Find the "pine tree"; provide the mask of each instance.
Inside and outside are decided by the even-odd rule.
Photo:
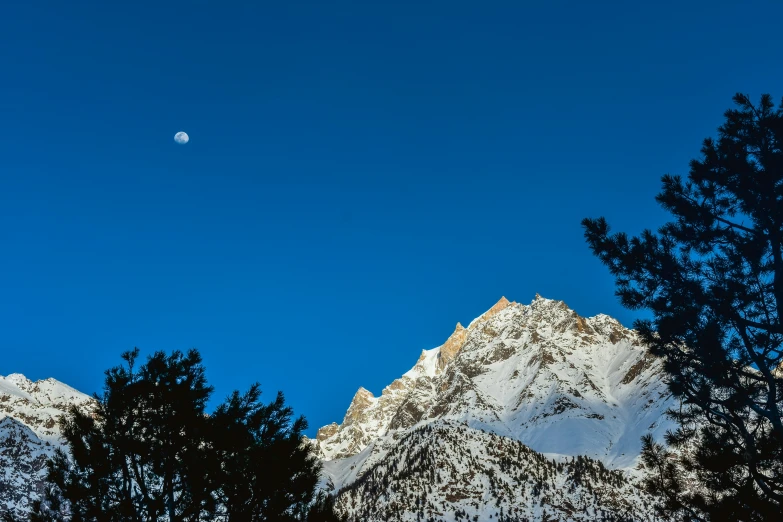
[[[680,426],[666,437],[666,445],[656,444],[649,436],[643,440],[647,490],[662,496],[661,513],[684,520],[779,520],[783,507],[783,326],[780,320],[783,298],[783,102],[777,109],[768,94],[755,106],[747,96],[739,94],[733,98],[738,108],[727,111],[717,140],[705,139],[701,159],[691,161],[688,180],[668,174],[662,178],[663,189],[656,199],[675,218],[654,233],[648,230],[632,239],[622,233],[612,234],[604,218],[584,220],[586,242],[616,278],[618,296],[627,308],[650,310],[653,319],[636,321],[635,326],[653,354],[663,358],[671,392],[679,403],[669,414]]]
[[[234,393],[209,416],[205,409],[213,389],[208,385],[199,352],[157,352],[137,369],[138,349],[123,354],[124,365],[107,370],[103,395],[97,395],[95,410],[87,414],[73,407],[60,424],[69,452],[58,451],[49,465],[48,486],[44,501],[34,503],[30,519],[35,522],[206,522],[305,521],[312,503],[323,517],[312,520],[337,521],[332,502],[314,495],[321,468],[310,447],[301,438],[307,425],[303,417],[292,421],[293,412],[280,393],[269,405],[260,404],[260,388],[256,383],[244,394]],[[330,509],[335,518],[324,518]]]
[[[292,422],[293,410],[285,405],[283,394],[279,393],[274,401],[267,405],[260,403],[260,387],[255,383],[246,394],[235,392],[212,414],[209,457],[212,463],[214,490],[226,514],[226,522],[249,522],[259,520],[291,521],[300,519],[306,515],[317,483],[321,467],[311,450],[301,439],[308,423],[301,417]]]
[[[61,423],[63,436],[68,445],[70,458],[60,449],[50,464],[49,481],[65,501],[72,521],[125,521],[144,522],[163,521],[178,522],[202,520],[214,507],[201,465],[208,422],[205,409],[212,388],[207,386],[200,355],[193,349],[186,354],[176,351],[169,356],[162,352],[155,353],[138,370],[135,363],[139,353],[137,349],[122,356],[126,364],[107,370],[103,396],[98,396],[95,410],[91,415],[74,408]],[[34,507],[33,517],[42,520],[60,518],[52,505],[61,500],[50,493],[48,502]]]

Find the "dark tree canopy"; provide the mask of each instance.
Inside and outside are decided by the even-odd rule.
[[[260,388],[256,383],[244,396],[235,391],[213,414],[211,420],[210,454],[213,470],[214,493],[225,514],[225,520],[233,522],[248,522],[262,520],[287,521],[299,520],[305,515],[317,484],[320,467],[309,446],[302,444],[302,435],[308,424],[301,417],[291,422],[292,410],[286,406],[281,392],[271,404],[264,405],[259,402]]]
[[[321,468],[309,445],[302,440],[307,425],[304,418],[292,419],[293,413],[280,392],[270,404],[261,404],[259,386],[254,384],[246,394],[235,392],[209,416],[205,408],[213,389],[207,385],[201,358],[197,351],[165,353],[157,352],[137,369],[138,350],[123,354],[125,365],[107,370],[104,393],[96,398],[96,408],[89,414],[74,408],[61,423],[70,454],[59,451],[50,465],[49,477],[50,485],[45,501],[35,503],[31,517],[32,521],[113,522],[188,522],[211,521],[240,522],[305,520],[313,502],[318,506],[325,502],[315,492]],[[339,520],[331,510],[327,520]]]
[[[756,106],[745,95],[735,95],[736,108],[727,111],[717,139],[704,140],[701,159],[691,161],[688,179],[667,175],[662,178],[663,189],[656,199],[674,218],[654,233],[649,230],[634,238],[622,233],[611,234],[605,219],[584,219],[585,236],[590,247],[616,278],[618,296],[627,308],[651,310],[653,318],[634,324],[654,355],[663,357],[671,391],[682,405],[669,413],[681,427],[667,436],[665,446],[645,437],[643,459],[648,472],[646,484],[650,491],[662,496],[662,512],[686,520],[783,520],[783,327],[780,320],[783,298],[783,103],[776,108],[770,95],[764,95]]]

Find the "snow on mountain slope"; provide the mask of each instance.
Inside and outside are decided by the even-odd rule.
[[[537,452],[567,456],[587,455],[613,468],[632,468],[640,451],[640,436],[648,432],[660,437],[670,425],[663,415],[671,401],[662,376],[661,363],[649,355],[635,333],[607,315],[583,318],[561,302],[537,296],[529,306],[511,302],[504,298],[465,328],[458,324],[454,332],[441,347],[423,351],[415,366],[384,389],[378,398],[362,387],[357,391],[341,424],[334,423],[319,429],[315,444],[326,461],[354,456],[383,435],[440,419],[464,420],[471,427],[487,430],[522,442]]]
[[[21,514],[26,512],[31,502],[38,498],[46,471],[46,461],[62,443],[57,419],[73,406],[86,409],[91,407],[93,399],[54,379],[49,379],[33,382],[18,373],[4,377],[0,376],[0,512],[9,511]]]
[[[342,488],[337,498],[337,505],[353,521],[417,521],[421,520],[510,521],[595,521],[599,520],[652,521],[651,499],[631,484],[626,473],[606,468],[600,461],[582,457],[558,461],[547,458],[513,439],[475,429],[457,421],[439,420],[410,430],[398,432],[375,441],[354,457],[325,463],[327,475],[343,474],[349,485]],[[364,471],[356,477],[357,463]]]

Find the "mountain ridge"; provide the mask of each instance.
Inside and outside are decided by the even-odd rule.
[[[354,455],[388,430],[403,429],[439,418],[457,418],[479,423],[488,422],[496,432],[514,437],[545,453],[584,454],[598,458],[611,467],[633,467],[633,461],[610,449],[618,443],[633,445],[637,454],[642,428],[623,433],[623,422],[607,422],[607,416],[626,421],[651,420],[645,426],[661,435],[665,429],[665,421],[652,426],[668,406],[668,392],[663,381],[661,363],[647,353],[636,333],[605,314],[586,318],[580,316],[561,301],[546,299],[537,294],[529,306],[502,299],[464,328],[460,324],[441,346],[423,351],[412,368],[386,386],[378,397],[362,387],[357,391],[341,423],[333,423],[319,429],[316,438],[319,453],[326,460]],[[582,451],[557,451],[543,443],[544,436],[530,429],[531,422],[546,425],[546,417],[557,416],[566,421],[575,415],[565,415],[569,410],[599,429],[613,423],[610,430],[603,429],[603,440],[582,447]],[[643,398],[644,404],[631,404]]]

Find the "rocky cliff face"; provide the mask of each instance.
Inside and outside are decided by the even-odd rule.
[[[17,373],[5,377],[0,376],[0,513],[7,511],[20,515],[26,513],[30,504],[39,497],[46,472],[46,461],[62,443],[57,420],[72,406],[89,409],[93,403],[91,398],[58,381],[51,379],[34,382]]]
[[[387,508],[399,514],[401,520],[415,520],[416,506],[385,508],[373,513],[362,510],[356,502],[362,487],[357,486],[371,470],[393,466],[386,460],[407,450],[399,445],[409,434],[429,425],[442,427],[416,438],[419,442],[449,426],[470,438],[482,438],[481,432],[502,438],[502,444],[521,444],[543,459],[552,458],[562,463],[573,457],[589,458],[592,465],[606,466],[630,481],[640,450],[640,436],[650,431],[658,438],[670,427],[663,414],[671,402],[662,375],[661,362],[650,356],[636,334],[608,316],[581,317],[564,303],[537,296],[528,306],[502,299],[464,329],[460,324],[442,346],[423,351],[413,368],[387,386],[378,397],[362,388],[357,392],[341,424],[334,423],[319,430],[315,444],[324,462],[330,485],[341,492],[340,503],[355,520],[392,520],[379,514]],[[376,495],[386,496],[404,486],[394,482],[393,474],[384,479],[385,489],[373,486]],[[433,510],[453,518],[459,510],[470,512],[464,505],[446,501],[446,505]],[[465,450],[455,441],[445,455],[456,458]],[[526,514],[518,516],[544,521],[544,510]],[[644,520],[650,513],[640,507],[631,519]],[[622,518],[622,508],[616,503],[607,513]],[[554,473],[552,487],[569,479]],[[445,498],[454,498],[454,494],[433,486]],[[458,487],[469,488],[469,483],[456,479]],[[497,502],[498,498],[484,498],[483,502]],[[420,450],[432,444],[422,442]]]

